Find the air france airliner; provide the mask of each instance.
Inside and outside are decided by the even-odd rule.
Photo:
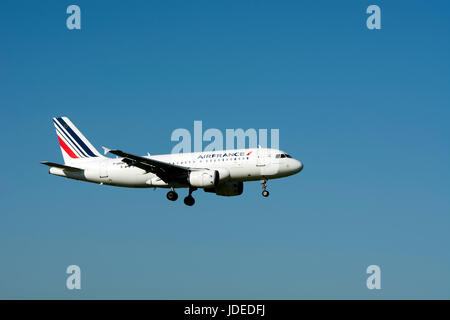
[[[105,185],[136,188],[165,188],[170,189],[167,194],[167,200],[176,201],[178,197],[175,188],[188,188],[188,194],[184,199],[184,203],[188,206],[194,205],[195,201],[191,193],[199,188],[221,196],[237,196],[243,194],[243,181],[260,181],[263,189],[262,196],[269,197],[269,191],[265,189],[268,180],[286,177],[300,172],[303,168],[303,164],[286,153],[276,149],[260,148],[157,155],[138,156],[119,150],[114,150],[102,147],[105,155],[109,153],[118,157],[110,158],[99,153],[94,147],[67,117],[58,117],[53,120],[64,161],[64,165],[45,161],[41,163],[50,167],[49,173],[55,175],[67,178]]]

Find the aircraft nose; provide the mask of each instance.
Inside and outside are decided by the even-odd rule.
[[[294,170],[297,174],[299,172],[303,169],[303,165],[302,162],[301,162],[297,160],[295,160],[294,169]]]

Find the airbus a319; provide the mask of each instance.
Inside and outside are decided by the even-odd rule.
[[[64,161],[64,165],[45,161],[40,163],[50,166],[49,173],[55,175],[72,179],[101,184],[121,187],[140,188],[165,188],[170,189],[167,194],[167,200],[176,201],[178,197],[176,189],[181,188],[188,188],[188,194],[184,199],[185,205],[192,206],[196,202],[191,193],[200,188],[220,196],[237,196],[243,194],[243,183],[247,181],[261,181],[263,191],[261,196],[268,197],[270,192],[266,189],[266,181],[294,175],[303,169],[303,164],[286,153],[278,149],[259,148],[172,154],[139,156],[119,150],[114,150],[103,147],[105,155],[100,154],[85,137],[67,117],[58,117],[53,120]],[[116,155],[116,158],[105,157],[108,153]]]

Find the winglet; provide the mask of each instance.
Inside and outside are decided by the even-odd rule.
[[[104,151],[104,153],[105,155],[111,151],[112,150],[106,147],[102,146],[102,147]]]

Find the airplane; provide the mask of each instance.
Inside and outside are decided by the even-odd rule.
[[[268,180],[286,177],[300,172],[303,168],[303,164],[281,150],[264,148],[257,148],[172,154],[139,156],[122,151],[102,147],[105,155],[109,153],[118,157],[110,158],[100,154],[86,138],[67,117],[54,117],[53,121],[61,151],[64,159],[64,164],[45,161],[41,163],[50,167],[49,173],[57,176],[105,185],[136,188],[169,188],[167,199],[171,201],[176,201],[178,197],[175,188],[189,188],[188,194],[184,199],[184,203],[188,206],[192,206],[196,202],[191,193],[199,188],[203,188],[205,192],[210,192],[220,196],[237,196],[243,194],[243,182],[250,181],[261,181],[263,198],[269,196],[266,184]]]

